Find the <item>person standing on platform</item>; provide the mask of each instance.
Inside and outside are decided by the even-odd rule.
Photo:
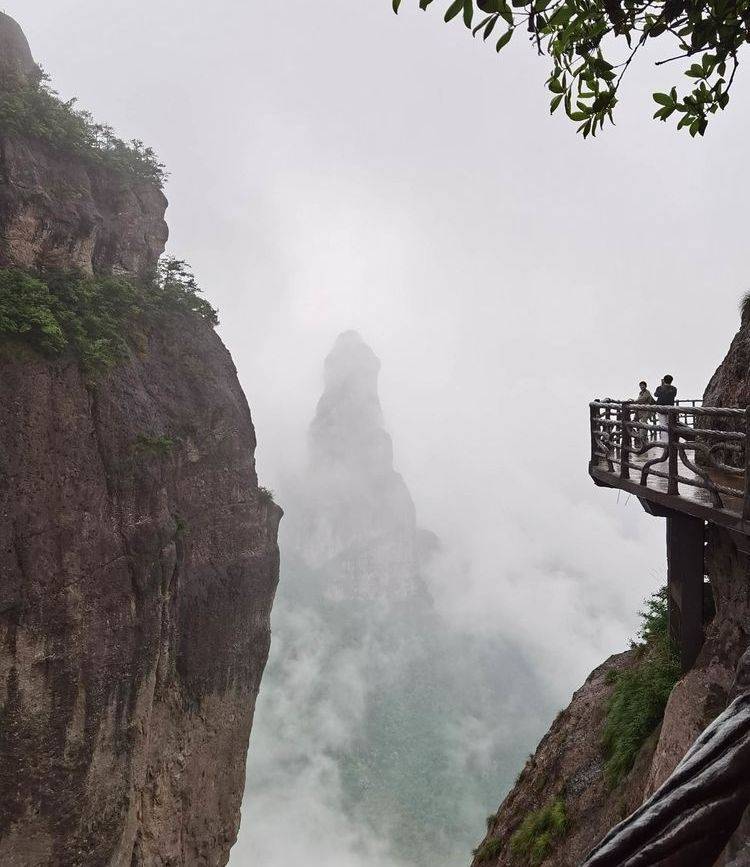
[[[639,386],[640,390],[635,403],[645,405],[652,405],[656,402],[645,381],[640,381]],[[653,412],[649,410],[638,410],[637,415],[637,421],[642,424],[652,424]],[[646,446],[649,440],[651,432],[644,429],[639,429],[636,439],[640,447]]]
[[[660,385],[656,390],[654,395],[657,406],[674,406],[677,394],[677,389],[673,384],[673,377],[665,374]],[[668,421],[668,413],[660,412],[657,415],[659,426],[666,428]],[[666,431],[659,431],[659,441],[667,442],[667,435]]]

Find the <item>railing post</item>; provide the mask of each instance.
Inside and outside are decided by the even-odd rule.
[[[596,440],[598,429],[599,408],[592,405],[590,405],[590,429],[591,451],[591,464],[593,467],[597,459],[596,448]]]
[[[675,411],[667,411],[667,426],[668,430],[667,439],[669,460],[668,477],[668,488],[667,493],[675,496],[679,494],[679,490],[677,478],[678,472],[678,434],[675,428],[678,415]]]
[[[744,490],[743,515],[743,520],[750,520],[750,406],[745,411],[745,467]]]
[[[620,419],[621,423],[620,478],[630,480],[630,469],[628,465],[630,461],[630,433],[628,425],[630,421],[630,417],[631,411],[629,402],[623,402],[621,406],[621,414]]]

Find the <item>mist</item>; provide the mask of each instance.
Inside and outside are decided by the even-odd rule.
[[[57,87],[127,137],[139,137],[155,148],[169,169],[170,252],[189,260],[207,296],[220,310],[220,332],[235,360],[258,429],[258,475],[291,514],[282,494],[305,474],[307,430],[322,388],[322,361],[339,332],[356,328],[383,360],[379,391],[398,469],[412,494],[420,523],[440,537],[444,552],[425,574],[436,610],[459,634],[507,642],[527,661],[539,689],[530,723],[508,749],[508,769],[497,773],[497,803],[512,782],[510,766],[531,749],[548,724],[542,710],[560,708],[593,667],[628,644],[641,601],[664,582],[663,528],[633,500],[594,488],[587,476],[589,399],[633,396],[642,377],[652,385],[670,371],[682,397],[699,397],[738,324],[737,302],[747,286],[745,225],[736,208],[745,193],[744,146],[750,132],[747,81],[740,76],[730,110],[697,142],[652,119],[651,92],[670,86],[676,71],[641,61],[623,87],[616,127],[585,143],[562,117],[548,113],[545,61],[519,40],[500,58],[438,15],[408,8],[395,18],[387,0],[290,0],[283,4],[139,0],[107,7],[89,0],[8,0],[4,9],[21,23]],[[309,606],[295,606],[289,562],[283,560],[269,675],[290,688],[273,694],[264,680],[252,735],[245,820],[231,864],[398,867],[385,842],[347,805],[332,754],[346,750],[364,714],[362,649],[332,658],[324,627]],[[309,705],[321,671],[325,671],[327,698],[307,727],[293,726],[296,708]],[[484,732],[466,732],[462,743],[481,742]],[[482,835],[481,818],[468,837]]]

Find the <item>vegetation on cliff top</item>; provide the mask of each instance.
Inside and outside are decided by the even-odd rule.
[[[605,776],[610,786],[615,787],[632,768],[640,748],[662,720],[669,696],[681,674],[679,655],[669,635],[667,589],[664,588],[647,600],[638,642],[633,645],[638,650],[638,659],[632,668],[622,671],[612,671],[609,676],[614,685],[614,691],[608,705],[603,732],[603,744],[605,756]]]
[[[153,150],[138,140],[127,142],[116,136],[110,126],[95,122],[89,112],[75,108],[76,100],[63,101],[52,88],[47,77],[41,71],[34,81],[0,90],[0,131],[41,140],[59,150],[75,154],[96,165],[105,166],[134,180],[150,182],[162,189],[166,176],[165,168],[158,160]]]
[[[486,41],[492,36],[497,52],[501,51],[518,31],[526,36],[537,53],[549,57],[552,67],[547,83],[553,112],[561,105],[584,136],[595,135],[607,121],[612,122],[622,80],[640,51],[661,38],[660,45],[670,42],[658,64],[684,61],[684,73],[688,80],[688,92],[679,97],[676,88],[652,94],[657,107],[654,118],[664,121],[671,117],[679,118],[678,129],[686,129],[692,136],[703,135],[712,116],[726,108],[739,64],[739,55],[750,40],[750,0],[549,0],[446,0],[445,21],[458,20]],[[434,0],[419,0],[419,8],[426,9]],[[391,0],[395,12],[402,6],[402,0]]]
[[[169,311],[179,311],[197,315],[214,326],[218,321],[216,310],[202,297],[192,274],[184,262],[168,258],[161,261],[152,275],[141,280],[131,281],[121,277],[92,277],[76,272],[48,272],[37,274],[12,268],[0,269],[0,338],[20,340],[47,356],[54,357],[69,351],[76,355],[87,374],[102,372],[130,355],[132,342],[149,326],[157,324],[160,316]]]

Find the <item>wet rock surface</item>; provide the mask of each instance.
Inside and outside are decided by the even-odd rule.
[[[575,693],[569,706],[561,712],[522,771],[514,787],[489,825],[485,842],[496,841],[497,848],[491,858],[476,857],[473,865],[510,865],[519,863],[509,848],[511,838],[526,816],[543,808],[557,797],[564,799],[570,830],[541,863],[544,867],[576,867],[591,848],[613,825],[620,821],[642,802],[645,785],[644,769],[648,764],[654,745],[653,739],[645,745],[633,770],[618,789],[617,796],[612,798],[604,779],[604,761],[601,748],[601,734],[607,703],[613,688],[608,679],[609,673],[628,670],[635,662],[634,651],[629,651],[611,658],[591,674],[584,685]]]
[[[151,336],[143,356],[117,368],[92,390],[86,386],[75,363],[3,358],[0,365],[0,570],[3,576],[0,610],[0,753],[0,863],[9,865],[224,864],[238,828],[246,752],[255,699],[270,643],[269,617],[278,575],[278,507],[258,501],[252,422],[229,356],[214,333],[191,317],[176,318]],[[174,444],[166,451],[152,450],[147,444],[164,435]]]
[[[72,356],[50,360],[5,337],[0,342],[0,818],[0,862],[4,867],[225,865],[238,831],[248,743],[256,698],[269,647],[271,607],[278,579],[277,532],[281,510],[258,492],[253,422],[230,356],[214,331],[198,316],[171,312],[135,340],[131,358],[95,379],[85,377]],[[166,241],[165,198],[154,185],[129,182],[120,174],[37,142],[0,133],[0,266],[76,268],[95,273],[137,273],[154,265]],[[30,51],[16,24],[0,15],[0,86],[32,74]]]

